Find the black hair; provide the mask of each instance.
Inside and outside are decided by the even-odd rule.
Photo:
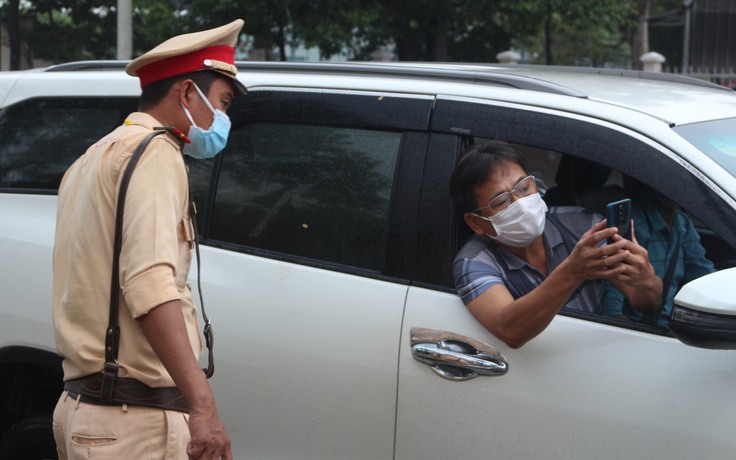
[[[148,84],[143,89],[140,97],[138,110],[142,111],[150,109],[160,102],[166,95],[174,84],[182,80],[189,79],[193,80],[204,94],[207,94],[213,82],[219,78],[228,78],[219,73],[208,70],[202,70],[174,76]]]
[[[450,181],[450,191],[453,202],[458,211],[465,213],[473,211],[479,207],[475,193],[475,190],[486,182],[494,169],[498,167],[507,167],[504,163],[513,163],[519,165],[526,173],[527,167],[525,159],[506,142],[498,141],[489,141],[479,145],[475,144],[467,147],[464,151],[452,174]]]

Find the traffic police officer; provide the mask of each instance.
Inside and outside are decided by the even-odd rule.
[[[218,414],[213,394],[197,360],[203,348],[198,328],[197,313],[187,281],[195,239],[190,208],[187,171],[182,153],[198,158],[212,157],[224,147],[230,126],[226,113],[234,96],[246,93],[244,85],[236,79],[234,48],[243,23],[240,19],[219,28],[173,37],[127,65],[127,73],[140,79],[142,91],[138,112],[130,114],[122,125],[96,143],[66,171],[59,190],[54,256],[53,316],[57,351],[63,358],[65,388],[54,411],[54,432],[60,459],[94,458],[107,459],[136,458],[232,458],[229,436]],[[119,343],[112,399],[103,397],[107,324],[109,313],[116,203],[123,174],[137,146],[154,130],[166,130],[148,143],[130,179],[126,195],[119,263]]]

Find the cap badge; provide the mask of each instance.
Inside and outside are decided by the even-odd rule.
[[[212,69],[227,72],[234,75],[237,74],[237,68],[235,65],[227,63],[222,61],[210,59],[206,59],[202,62],[204,66]]]

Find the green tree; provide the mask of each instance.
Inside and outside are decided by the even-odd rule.
[[[629,56],[628,50],[620,52],[622,46],[628,47],[626,40],[628,30],[637,23],[632,0],[519,0],[504,5],[503,13],[508,23],[515,32],[514,41],[519,47],[529,49],[537,63],[565,65],[600,65],[615,55]]]
[[[497,53],[515,45],[522,48],[529,48],[540,56],[540,62],[551,64],[581,64],[594,65],[610,61],[625,62],[628,58],[626,34],[636,23],[634,0],[506,0],[484,1],[456,0],[416,0],[409,2],[397,2],[393,0],[376,0],[370,4],[357,0],[344,2],[307,0],[307,14],[292,14],[296,38],[306,38],[306,44],[316,44],[326,55],[341,49],[350,49],[355,59],[362,59],[378,46],[393,42],[399,61],[450,61],[493,62]]]
[[[96,0],[78,0],[74,2],[65,2],[58,0],[35,0],[21,12],[23,17],[29,19],[32,25],[24,37],[31,48],[34,57],[57,62],[84,59],[114,59],[116,46],[116,17],[114,11],[103,2]]]
[[[368,58],[369,54],[380,46],[387,44],[391,38],[381,26],[386,17],[381,15],[381,5],[375,1],[357,0],[308,0],[296,2],[293,14],[293,34],[299,40],[303,40],[304,45],[308,47],[319,47],[322,58],[327,58],[344,53],[356,60],[363,60]]]
[[[277,59],[286,60],[286,46],[297,42],[298,38],[294,33],[293,12],[300,2],[293,0],[137,0],[135,4],[134,33],[134,46],[138,54],[143,52],[166,38],[183,33],[198,31],[228,23],[237,18],[245,18],[243,34],[253,37],[252,47],[266,50],[266,59],[271,60]],[[277,56],[272,53],[273,49],[278,49]]]
[[[238,17],[246,19],[243,34],[252,48],[264,50],[263,58],[285,60],[288,46],[317,46],[323,58],[343,53],[356,60],[370,59],[370,53],[385,45],[393,45],[400,61],[442,61],[495,62],[497,53],[513,47],[530,51],[531,62],[570,65],[637,65],[639,51],[647,45],[645,31],[647,11],[655,13],[681,0],[416,0],[404,2],[393,0],[201,0],[134,0],[134,54],[139,55],[167,38],[178,34],[197,31],[229,22]],[[114,59],[116,55],[116,8],[101,0],[0,0],[0,11],[11,32],[11,45],[19,49],[20,37],[26,41],[35,57],[57,62],[81,59]]]
[[[481,2],[466,0],[419,0],[411,2],[397,2],[389,0],[380,0],[381,10],[381,21],[388,25],[383,32],[394,41],[399,60],[416,61],[489,61],[498,52],[508,47],[510,36],[498,19],[498,5],[505,2]]]

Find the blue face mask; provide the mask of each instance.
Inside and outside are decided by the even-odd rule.
[[[190,121],[191,125],[187,136],[192,142],[184,145],[183,150],[184,154],[196,159],[205,159],[212,158],[225,148],[231,125],[230,119],[225,113],[218,109],[214,109],[209,101],[195,83],[195,88],[200,96],[214,115],[214,119],[212,124],[208,130],[204,130],[196,125],[189,111],[182,105],[186,115]]]

